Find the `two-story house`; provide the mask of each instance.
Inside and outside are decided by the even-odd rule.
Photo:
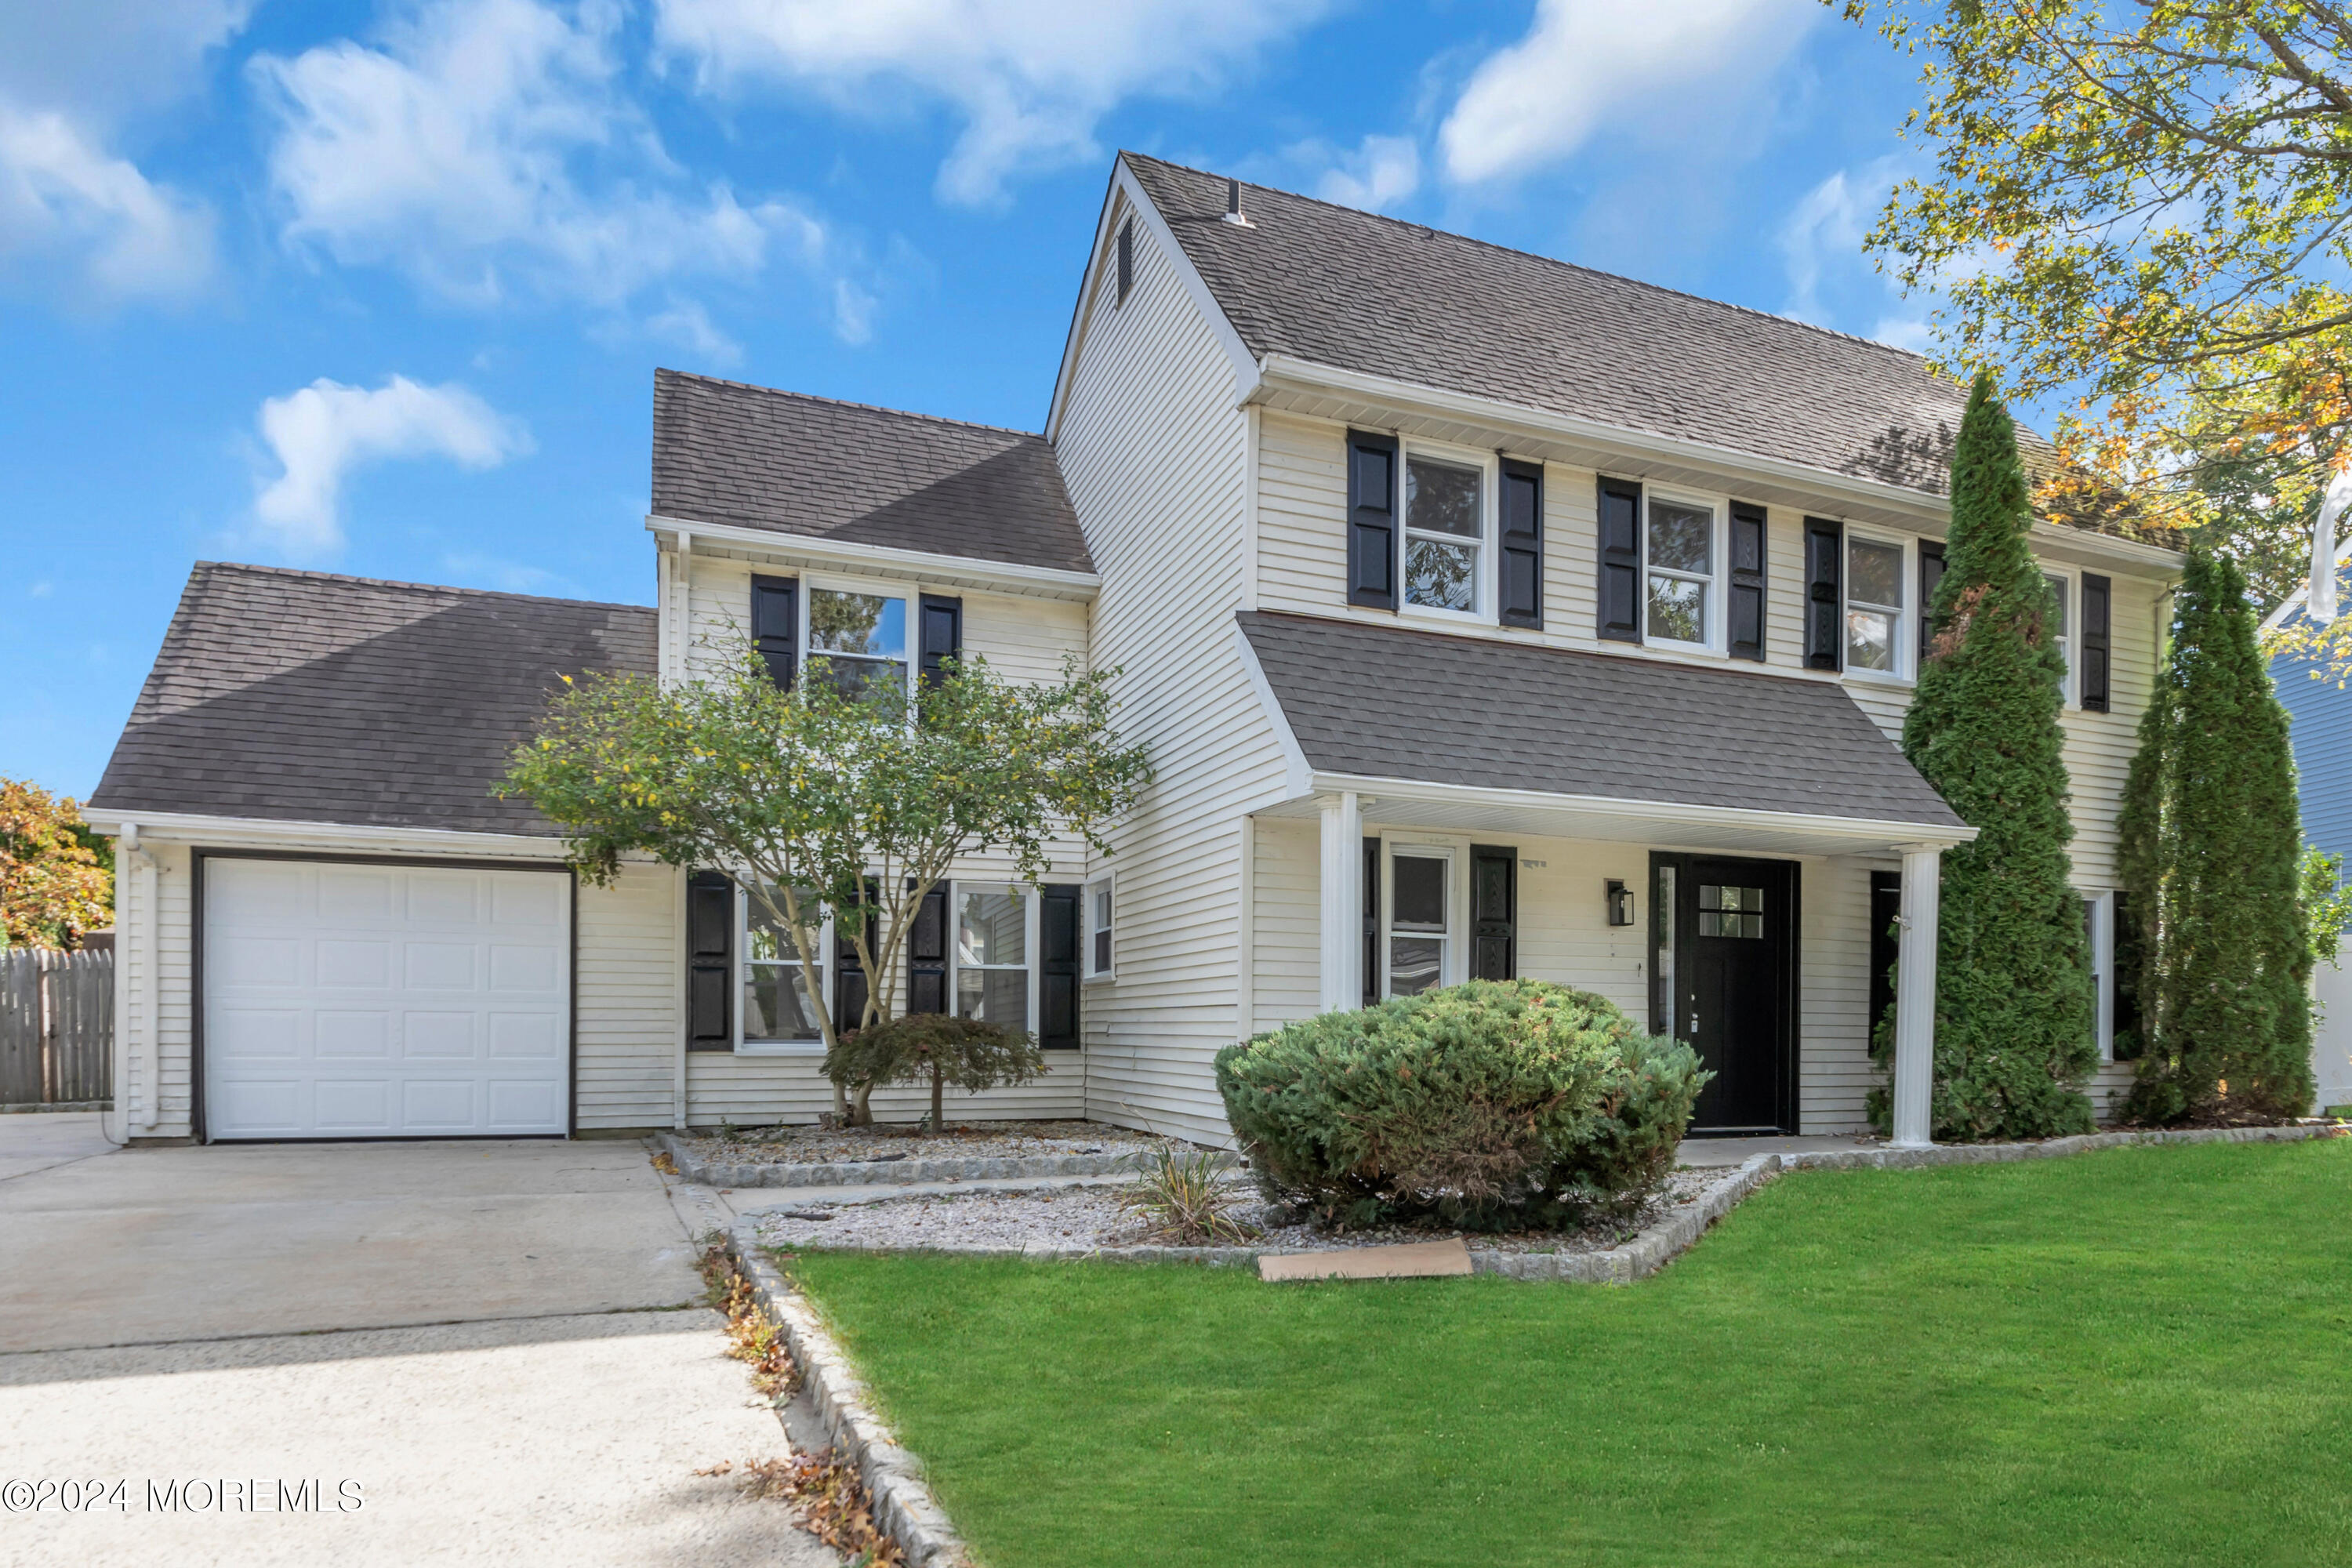
[[[553,1133],[813,1118],[827,1105],[811,1015],[889,984],[913,1006],[969,1010],[1034,1029],[1055,1066],[1041,1082],[962,1109],[1101,1119],[1221,1138],[1213,1052],[1284,1020],[1480,975],[1551,978],[1596,991],[1695,1046],[1715,1071],[1697,1124],[1714,1131],[1857,1130],[1880,1072],[1866,1046],[1898,963],[1897,1135],[1923,1138],[1938,856],[1972,837],[1893,744],[1928,634],[1920,611],[1941,567],[1945,468],[1964,395],[1904,351],[1127,153],[1115,163],[1042,437],[662,372],[655,384],[652,611],[233,566],[199,566],[89,814],[121,844],[118,1089],[131,1135],[227,1138]],[[1070,658],[1117,675],[1124,730],[1151,746],[1158,782],[1099,861],[1068,847],[1042,888],[983,861],[959,868],[901,975],[865,976],[839,951],[813,997],[722,878],[633,863],[609,889],[574,884],[550,824],[488,792],[561,675],[618,668],[691,680],[717,635],[754,636],[780,680],[817,652],[906,680],[947,652],[1042,678]],[[2114,816],[2178,558],[2134,540],[2037,524],[2033,541],[2064,605],[2076,866],[2110,1030]]]

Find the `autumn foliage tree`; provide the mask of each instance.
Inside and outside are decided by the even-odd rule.
[[[112,881],[110,860],[83,821],[77,801],[55,795],[26,781],[0,779],[0,944],[58,948],[78,946],[83,933],[107,926],[112,919]]]

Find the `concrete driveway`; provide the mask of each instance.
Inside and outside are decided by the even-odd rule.
[[[105,1480],[103,1505],[75,1513],[0,1494],[0,1563],[551,1561],[593,1563],[834,1563],[836,1556],[793,1527],[781,1505],[746,1500],[730,1480],[693,1471],[789,1450],[780,1421],[725,1353],[720,1318],[701,1306],[691,1234],[726,1213],[716,1194],[664,1182],[635,1142],[260,1145],[114,1150],[89,1116],[0,1116],[0,1480]]]

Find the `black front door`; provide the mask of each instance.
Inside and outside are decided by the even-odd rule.
[[[1694,1135],[1794,1131],[1795,877],[1789,862],[1667,855],[1654,856],[1653,1029],[1687,1041],[1714,1078],[1702,1090],[1690,1129]]]

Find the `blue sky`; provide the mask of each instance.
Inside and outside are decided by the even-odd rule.
[[[1891,342],[1924,345],[1926,302],[1893,294],[1859,245],[1891,179],[1921,164],[1896,131],[1917,95],[1916,64],[1812,0],[1557,0],[1344,5],[1318,0],[79,0],[0,11],[0,655],[14,689],[0,710],[0,770],[80,797],[95,785],[194,560],[250,560],[375,576],[646,603],[654,584],[646,511],[651,369],[657,364],[1029,429],[1040,426],[1112,153],[1122,145]]]

